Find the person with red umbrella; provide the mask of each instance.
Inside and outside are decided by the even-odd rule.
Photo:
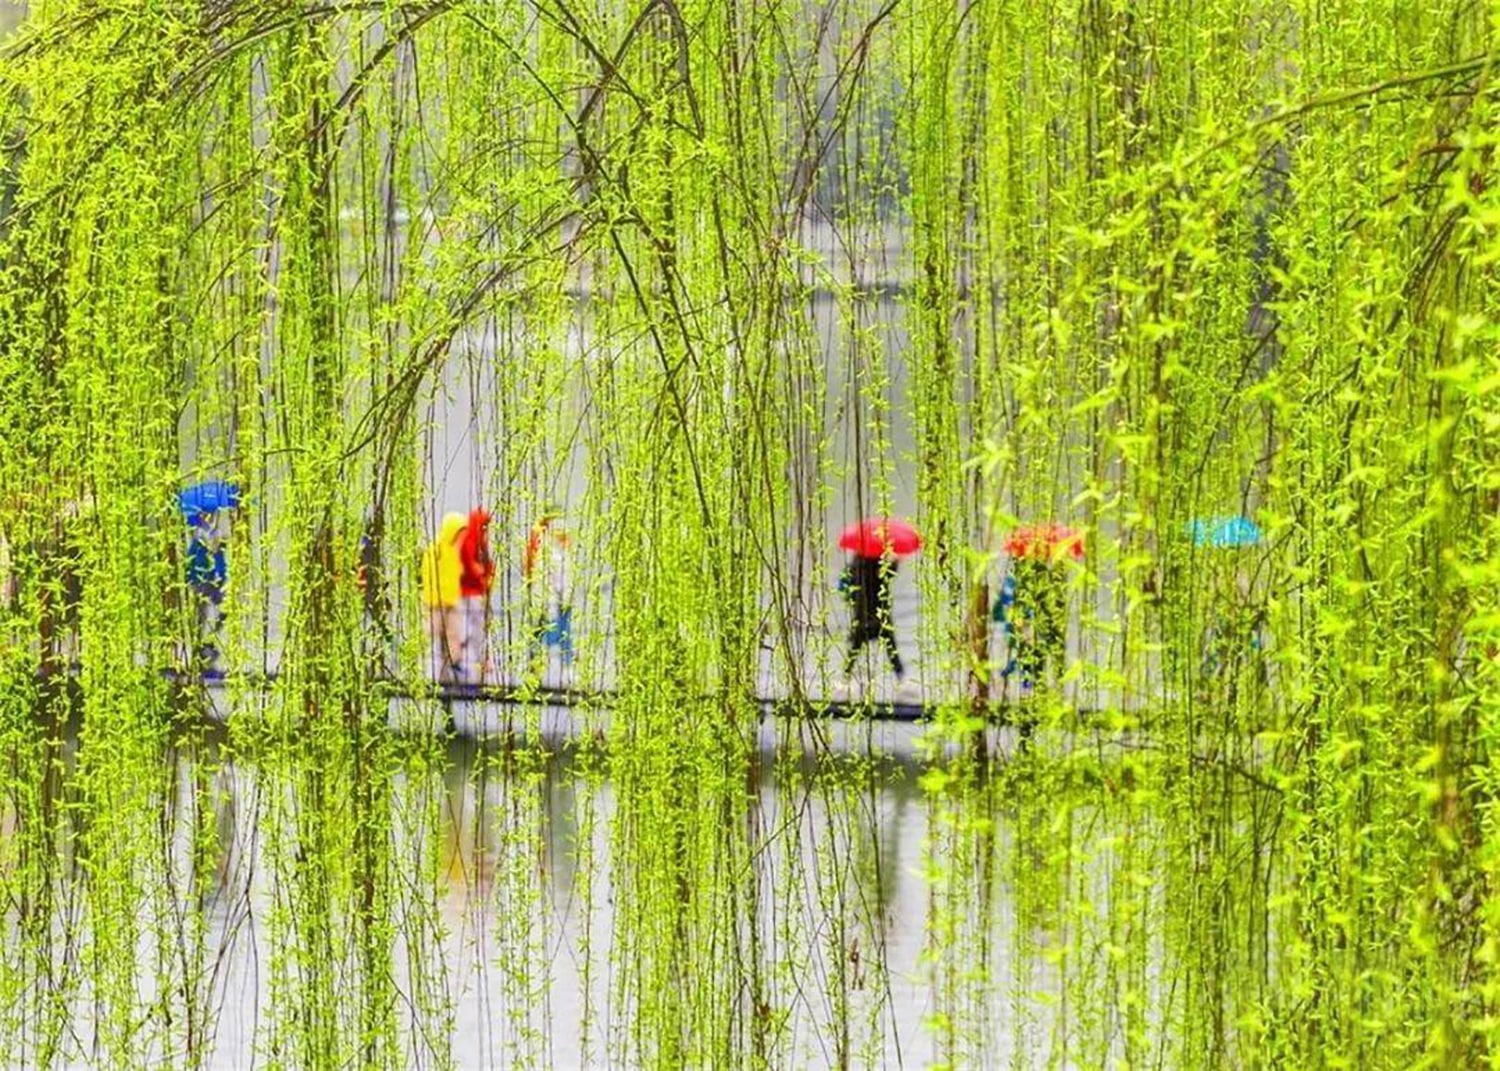
[[[869,642],[879,642],[884,646],[899,687],[904,687],[904,669],[894,628],[892,593],[892,581],[901,558],[915,554],[922,546],[921,537],[909,523],[894,518],[872,517],[848,526],[840,536],[839,546],[852,554],[841,576],[839,587],[850,603],[851,625],[843,670],[843,679],[837,689],[841,696],[847,696],[852,689],[851,680],[861,649]]]

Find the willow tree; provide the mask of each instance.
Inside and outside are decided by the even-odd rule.
[[[585,749],[590,821],[608,815],[607,859],[580,844],[586,901],[599,874],[614,885],[613,928],[584,971],[607,971],[611,1015],[579,1029],[612,1061],[666,1065],[878,1062],[892,998],[857,961],[887,930],[878,763],[834,764],[817,722],[784,722],[771,809],[760,791],[760,692],[768,682],[814,710],[839,628],[828,543],[835,518],[912,507],[929,543],[917,561],[923,677],[932,703],[928,939],[937,1059],[1277,1066],[1325,1061],[1468,1066],[1490,1057],[1494,1005],[1490,740],[1497,711],[1497,406],[1493,42],[1486,11],[1455,2],[1371,13],[1368,3],[703,2],[119,3],[44,0],[5,50],[0,89],[6,149],[0,311],[0,528],[19,584],[6,609],[0,709],[8,755],[0,1030],[28,1063],[76,1056],[70,1023],[87,1006],[89,1055],[119,1065],[212,1058],[219,1000],[212,929],[219,785],[253,768],[253,820],[265,833],[268,979],[254,1041],[276,1065],[450,1063],[455,1001],[442,960],[442,749],[435,735],[392,736],[390,693],[428,695],[415,579],[445,461],[430,445],[466,406],[473,485],[512,545],[546,500],[564,497],[588,565],[580,678],[611,685],[606,750]],[[547,757],[536,735],[494,768],[514,782],[502,845],[507,902],[504,1058],[546,1062],[543,792]],[[1007,531],[1046,520],[1083,530],[1088,553],[1068,571],[1069,659],[1022,705],[999,679],[989,613]],[[174,495],[186,478],[240,481],[226,625],[228,737],[207,736]],[[1245,514],[1265,533],[1255,547],[1195,546],[1192,521]],[[1041,727],[1019,764],[977,746],[994,715]],[[1244,614],[1257,624],[1230,657],[1205,657],[1205,634]],[[524,661],[528,624],[507,608],[494,628],[508,662]],[[1050,988],[1062,1009],[1043,1029],[1032,987]]]

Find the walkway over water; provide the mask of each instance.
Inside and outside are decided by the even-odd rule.
[[[548,739],[568,739],[590,729],[603,729],[618,705],[619,694],[612,690],[591,690],[511,682],[488,684],[425,684],[389,678],[378,681],[378,691],[392,702],[392,727],[398,731],[441,732],[474,739],[523,733],[534,728]],[[773,723],[803,721],[839,723],[853,730],[868,724],[908,727],[909,731],[898,735],[913,741],[923,725],[937,720],[944,705],[919,701],[909,702],[871,696],[837,700],[816,697],[756,696],[753,701],[767,730],[774,736]],[[228,719],[228,696],[233,687],[269,688],[277,682],[274,674],[201,677],[197,683],[208,693],[216,721]],[[1019,725],[1021,705],[994,700],[986,705],[985,718],[992,729]],[[184,692],[195,686],[191,678],[177,677],[176,682]],[[702,703],[709,707],[716,700],[706,695]],[[1092,720],[1092,714],[1080,712],[1084,721]],[[529,710],[538,712],[535,719],[528,716]]]
[[[390,703],[390,728],[398,734],[442,736],[478,742],[535,736],[550,746],[562,746],[586,736],[607,733],[613,723],[619,695],[611,690],[584,690],[532,684],[425,684],[388,678],[377,682],[378,693]],[[760,717],[758,748],[766,754],[797,743],[809,751],[866,752],[912,755],[918,751],[918,742],[943,712],[938,704],[865,698],[837,701],[814,697],[763,696],[754,698]],[[172,675],[176,705],[186,705],[195,690],[201,689],[201,709],[212,724],[225,725],[232,719],[258,718],[252,708],[234,708],[233,693],[264,692],[278,682],[276,673],[198,676]],[[1006,751],[1022,737],[1026,706],[1010,702],[991,702],[984,713],[990,739]],[[1077,711],[1075,728],[1098,724],[1094,711]],[[83,687],[76,674],[68,674],[68,689],[77,699]],[[703,706],[711,706],[714,700],[704,696]]]

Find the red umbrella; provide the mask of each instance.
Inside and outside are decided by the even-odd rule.
[[[1009,535],[1005,544],[1005,550],[1014,557],[1046,558],[1054,561],[1066,554],[1080,561],[1084,556],[1084,543],[1082,534],[1071,528],[1053,523],[1043,525],[1029,525],[1018,528]]]
[[[922,548],[922,538],[913,526],[901,519],[885,517],[868,517],[845,528],[839,538],[838,544],[840,548],[864,557],[880,557],[886,554],[902,557],[914,554]]]

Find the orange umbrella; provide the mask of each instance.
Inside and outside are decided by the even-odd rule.
[[[1082,534],[1071,528],[1054,523],[1042,525],[1028,525],[1018,528],[1009,535],[1005,544],[1006,553],[1019,558],[1043,558],[1054,562],[1066,554],[1079,561],[1084,557],[1084,542]]]

